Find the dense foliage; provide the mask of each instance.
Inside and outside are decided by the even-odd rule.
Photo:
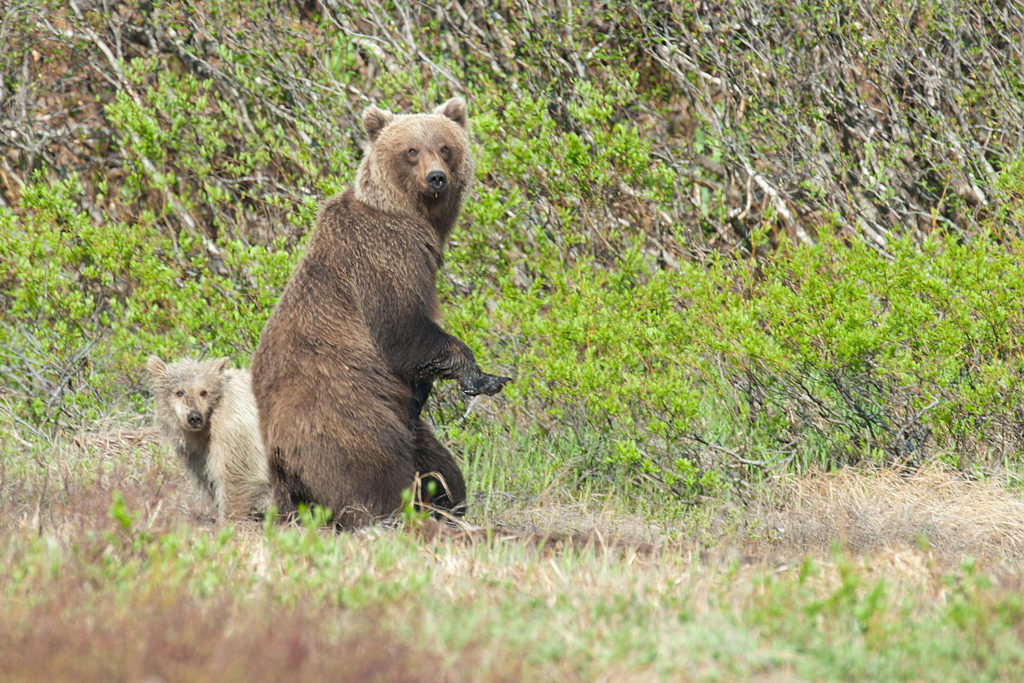
[[[1014,462],[1024,447],[1024,284],[1024,90],[1021,7],[1005,2],[922,2],[913,7],[868,0],[560,5],[536,3],[269,3],[89,3],[72,1],[11,4],[0,13],[0,425],[5,432],[47,435],[122,408],[144,411],[143,355],[227,354],[244,365],[304,243],[318,203],[351,180],[361,152],[360,110],[369,103],[418,112],[456,93],[469,98],[479,181],[452,239],[443,275],[447,325],[472,346],[487,369],[518,375],[499,399],[466,406],[452,387],[443,387],[429,409],[447,435],[468,452],[489,446],[508,454],[542,444],[583,482],[636,486],[688,502],[780,467],[881,461],[914,465],[938,457],[966,469]]]

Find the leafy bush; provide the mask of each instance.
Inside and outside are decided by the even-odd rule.
[[[504,453],[553,439],[576,486],[620,487],[688,503],[779,468],[877,461],[913,464],[940,457],[966,469],[1015,461],[1020,450],[1020,247],[1022,196],[1019,45],[1011,39],[1021,19],[1019,7],[954,3],[904,16],[898,8],[871,1],[818,4],[728,2],[719,7],[660,5],[495,10],[481,3],[406,9],[318,2],[285,9],[212,0],[184,8],[131,2],[87,12],[55,1],[21,9],[5,24],[4,79],[0,126],[11,142],[0,155],[0,364],[8,422],[53,431],[125,406],[142,409],[142,355],[225,354],[244,364],[304,245],[318,202],[351,181],[360,152],[359,111],[371,101],[400,110],[422,110],[457,92],[469,95],[479,183],[452,238],[441,283],[449,327],[469,342],[487,367],[517,371],[518,379],[479,421],[450,386],[442,386],[430,410],[445,434],[471,448],[500,437]]]

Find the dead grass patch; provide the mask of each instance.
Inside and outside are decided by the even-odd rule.
[[[816,473],[800,477],[788,477],[779,481],[777,503],[762,507],[765,531],[770,549],[790,555],[805,553],[828,553],[835,543],[852,556],[920,549],[946,564],[960,562],[965,556],[995,561],[1020,562],[1024,557],[1024,499],[996,479],[981,481],[967,479],[961,474],[934,465],[912,473],[884,468],[847,468],[831,473]]]
[[[967,628],[989,638],[988,616],[1008,610],[1023,587],[1024,502],[999,481],[972,481],[938,468],[907,475],[888,470],[851,470],[783,479],[744,512],[750,520],[710,544],[707,538],[667,541],[666,529],[651,521],[550,498],[551,506],[510,509],[489,528],[438,524],[380,526],[345,534],[280,525],[270,535],[254,524],[223,534],[171,456],[154,450],[144,431],[82,433],[55,447],[59,457],[39,460],[31,476],[0,479],[0,561],[10,569],[0,573],[0,640],[8,644],[0,661],[0,678],[14,680],[276,680],[297,675],[334,680],[503,680],[590,677],[602,662],[622,680],[682,670],[657,654],[672,651],[709,675],[789,677],[817,644],[798,650],[810,633],[804,613],[821,614],[833,640],[856,642],[860,635],[844,626],[876,585],[884,585],[884,598],[868,621],[924,623],[941,630],[941,611],[970,599],[981,605]],[[709,514],[711,528],[729,528],[739,510],[724,505],[721,521]],[[128,525],[109,514],[116,496],[132,519]],[[899,644],[901,630],[889,629],[884,636]],[[972,571],[961,568],[966,556],[976,557]],[[984,575],[986,584],[973,583],[972,572]]]
[[[418,651],[378,628],[366,614],[349,614],[308,604],[292,611],[273,604],[242,605],[222,598],[200,599],[178,593],[163,603],[129,597],[126,604],[90,602],[86,612],[75,605],[81,601],[80,588],[55,586],[55,595],[18,619],[0,619],[0,637],[6,645],[0,662],[0,677],[8,680],[259,681],[302,679],[343,681],[445,679],[441,656]]]

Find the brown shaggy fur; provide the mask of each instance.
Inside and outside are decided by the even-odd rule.
[[[227,368],[228,358],[202,362],[186,358],[169,364],[152,355],[147,362],[155,403],[154,416],[163,438],[178,454],[195,483],[216,507],[220,518],[238,520],[262,516],[270,502],[270,485],[267,464],[258,429],[258,418],[248,371]]]
[[[300,503],[328,506],[341,527],[357,526],[391,515],[401,506],[401,490],[411,487],[416,473],[438,473],[447,489],[429,503],[458,512],[465,504],[465,484],[459,468],[419,415],[435,378],[456,379],[467,394],[495,394],[510,379],[482,373],[465,343],[441,330],[435,280],[445,239],[455,221],[473,175],[464,101],[455,97],[430,114],[396,115],[370,106],[362,118],[371,143],[358,171],[355,187],[327,201],[321,209],[307,249],[263,331],[252,365],[253,384],[277,507],[282,514],[291,514]]]

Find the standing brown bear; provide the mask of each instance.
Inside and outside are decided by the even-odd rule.
[[[372,106],[363,112],[363,125],[371,143],[358,169],[355,185],[322,205],[309,245],[263,331],[250,368],[276,504],[282,515],[294,512],[299,503],[329,506],[339,527],[353,527],[392,515],[401,507],[401,492],[412,485],[416,474],[439,473],[445,486],[431,504],[458,512],[464,510],[466,493],[462,472],[419,415],[435,378],[456,380],[467,395],[495,394],[511,379],[481,372],[469,347],[436,324],[440,314],[435,281],[445,241],[457,217],[473,175],[467,129],[466,103],[455,97],[428,114],[396,115]]]

